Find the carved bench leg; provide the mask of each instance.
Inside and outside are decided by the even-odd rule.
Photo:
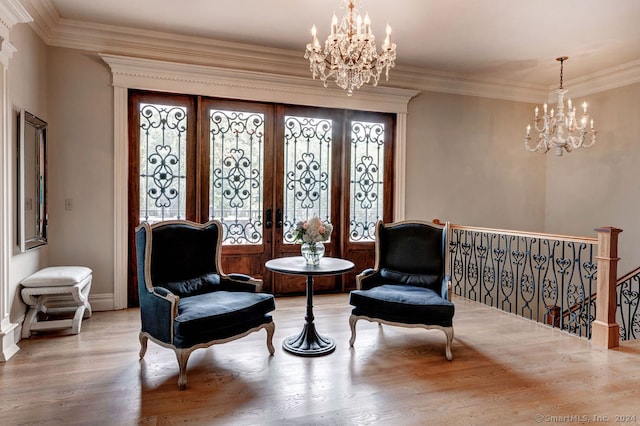
[[[85,306],[83,305],[76,309],[73,320],[72,321],[72,328],[71,333],[74,334],[79,334],[81,329],[82,321],[84,314],[85,310]]]
[[[89,280],[85,286],[81,290],[78,295],[78,302],[83,304],[85,308],[84,314],[84,318],[88,318],[92,316],[92,310],[91,306],[89,302],[89,295],[91,287],[91,277],[89,277]]]
[[[36,317],[38,312],[35,306],[31,306],[25,319],[23,323],[21,335],[22,335],[22,338],[30,338],[31,334],[31,328],[32,324],[36,321]]]

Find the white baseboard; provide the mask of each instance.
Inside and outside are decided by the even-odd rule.
[[[7,326],[0,331],[0,362],[6,362],[17,353],[20,349],[16,343],[20,340],[21,324],[23,319],[22,317],[20,324],[12,323]]]
[[[108,293],[106,294],[94,294],[96,295],[90,294],[89,297],[89,301],[91,305],[93,311],[110,311],[114,310],[114,293]]]

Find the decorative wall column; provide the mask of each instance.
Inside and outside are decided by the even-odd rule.
[[[619,260],[618,253],[618,234],[623,231],[617,228],[609,227],[595,228],[595,230],[598,234],[598,254],[596,258],[598,267],[596,305],[596,318],[592,325],[591,343],[604,348],[615,348],[619,346],[619,337],[620,331],[619,326],[616,321],[616,308],[617,264]]]
[[[13,335],[18,325],[10,322],[10,304],[9,295],[11,258],[14,241],[12,230],[14,214],[12,204],[15,187],[11,173],[14,158],[9,124],[11,115],[11,105],[8,94],[7,77],[10,59],[16,51],[15,47],[9,42],[10,30],[15,24],[32,21],[31,17],[18,0],[0,0],[0,361],[5,361],[15,354],[19,349],[16,343],[18,339]]]

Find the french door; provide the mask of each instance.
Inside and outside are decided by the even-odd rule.
[[[129,93],[129,212],[130,246],[129,301],[137,301],[133,236],[134,229],[142,221],[152,222],[170,219],[186,219],[202,223],[214,217],[223,224],[223,271],[228,272],[243,272],[264,280],[264,290],[279,294],[302,293],[305,288],[304,278],[269,273],[263,266],[266,261],[275,257],[299,255],[301,247],[294,243],[293,230],[297,222],[315,214],[334,225],[334,231],[326,245],[326,255],[352,259],[358,271],[373,265],[373,231],[376,220],[392,221],[393,143],[394,119],[392,115],[321,108],[291,106],[135,91]],[[316,291],[343,291],[355,287],[354,273],[340,277],[323,277],[315,280]]]

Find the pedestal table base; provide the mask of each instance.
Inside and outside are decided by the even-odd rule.
[[[328,337],[322,336],[317,333],[314,323],[309,324],[305,324],[301,333],[297,336],[292,336],[283,340],[283,349],[294,354],[304,356],[319,356],[331,353],[335,350],[336,346],[334,340]]]

